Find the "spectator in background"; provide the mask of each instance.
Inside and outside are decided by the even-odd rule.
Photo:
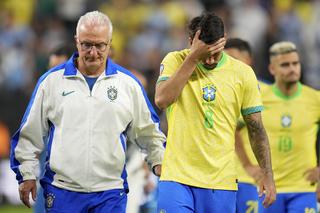
[[[234,137],[237,118],[242,114],[248,127],[253,150],[263,171],[263,177],[260,183],[260,194],[265,191],[266,195],[264,202],[265,207],[271,205],[275,199],[275,190],[269,148],[268,139],[261,120],[261,115],[262,106],[260,94],[257,87],[258,82],[252,69],[248,66],[230,57],[222,51],[225,44],[224,24],[220,18],[212,13],[206,13],[191,20],[189,25],[190,49],[169,53],[163,60],[161,66],[161,73],[156,87],[155,102],[160,109],[166,109],[168,121],[168,136],[159,187],[158,211],[171,212],[222,212],[235,212],[237,184],[234,157]]]
[[[29,195],[36,199],[36,177],[35,170],[38,164],[38,155],[47,147],[46,170],[41,182],[44,192],[47,212],[86,212],[90,211],[101,212],[125,212],[128,188],[126,177],[125,161],[126,141],[128,140],[137,144],[141,149],[146,150],[148,164],[155,174],[160,175],[162,156],[164,151],[163,144],[166,138],[159,129],[158,118],[145,94],[144,90],[138,80],[124,68],[114,63],[108,56],[112,38],[112,24],[108,17],[97,11],[93,11],[81,16],[77,24],[75,39],[78,51],[67,62],[52,69],[41,77],[36,87],[19,129],[12,139],[11,154],[11,166],[19,183],[20,198],[25,205],[30,207]]]
[[[275,182],[277,190],[277,199],[275,203],[263,211],[267,213],[284,212],[317,212],[316,186],[319,180],[320,172],[319,166],[317,166],[316,147],[316,138],[318,127],[320,120],[320,92],[302,84],[299,82],[301,75],[301,67],[299,55],[296,46],[291,42],[282,41],[274,44],[269,48],[270,60],[269,70],[275,79],[275,84],[261,88],[262,98],[265,109],[262,114],[262,118],[267,132],[270,139],[270,144]]]
[[[49,57],[49,61],[48,64],[49,68],[52,68],[58,65],[63,63],[69,59],[73,53],[75,49],[73,46],[65,44],[63,44],[57,47],[57,48],[53,50]]]

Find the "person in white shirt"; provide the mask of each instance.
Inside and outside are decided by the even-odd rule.
[[[16,174],[19,185],[20,198],[25,205],[30,207],[29,195],[36,199],[36,170],[38,163],[38,156],[45,147],[47,151],[46,162],[46,171],[40,182],[44,190],[46,212],[125,212],[128,188],[125,165],[126,161],[126,142],[131,141],[147,152],[146,161],[155,174],[160,175],[164,149],[163,144],[166,138],[159,128],[159,119],[151,105],[141,84],[128,70],[116,64],[108,57],[112,38],[112,23],[106,15],[97,11],[93,11],[81,16],[78,22],[75,38],[78,51],[66,62],[51,69],[40,78],[35,88],[19,129],[12,138],[11,153],[11,167]]]

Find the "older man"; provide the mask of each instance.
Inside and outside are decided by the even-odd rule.
[[[165,137],[159,129],[159,120],[146,95],[144,90],[138,80],[125,69],[113,62],[108,57],[112,36],[112,24],[108,17],[100,12],[94,11],[86,14],[79,19],[76,31],[75,41],[78,51],[65,63],[50,70],[39,79],[19,129],[12,139],[11,160],[11,167],[18,176],[20,197],[23,203],[30,207],[29,196],[31,192],[34,200],[36,195],[35,172],[38,162],[38,154],[47,146],[46,171],[41,180],[46,201],[46,212],[125,212],[128,188],[125,169],[126,155],[126,141],[130,140],[146,151],[148,155],[146,159],[151,168],[159,175],[161,171],[161,163],[164,149],[163,144]]]

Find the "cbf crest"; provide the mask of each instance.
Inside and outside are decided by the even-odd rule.
[[[51,193],[47,194],[45,202],[45,205],[47,209],[52,208],[52,207],[54,203],[55,196]]]
[[[107,95],[109,100],[114,101],[116,98],[117,100],[118,93],[117,89],[115,88],[117,87],[111,86],[109,87],[108,87],[107,91]]]
[[[283,115],[281,118],[281,123],[282,127],[287,128],[291,126],[292,122],[292,117],[289,115]]]
[[[212,85],[208,85],[202,88],[203,98],[205,101],[210,102],[214,100],[215,100],[216,94],[216,88]]]

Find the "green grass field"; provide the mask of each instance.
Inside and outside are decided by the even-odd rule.
[[[0,212],[3,213],[31,213],[33,212],[32,209],[30,209],[22,205],[17,206],[7,205],[0,205]]]

